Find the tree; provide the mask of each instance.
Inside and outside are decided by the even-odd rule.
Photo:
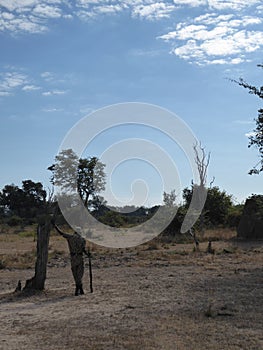
[[[27,291],[34,292],[43,290],[45,285],[48,256],[48,250],[50,233],[52,225],[51,224],[51,215],[53,210],[54,204],[52,201],[52,193],[47,201],[47,193],[40,182],[34,182],[31,180],[24,180],[22,183],[22,189],[14,185],[6,185],[2,191],[0,198],[1,204],[4,208],[4,213],[9,211],[12,215],[20,215],[16,217],[12,216],[14,222],[15,217],[16,221],[20,218],[32,218],[36,219],[38,223],[37,230],[37,256],[35,266],[35,273],[33,277],[27,280],[23,291]]]
[[[20,188],[14,184],[8,185],[4,187],[0,196],[0,204],[3,209],[3,212],[12,215],[20,216],[18,217],[29,219],[34,218],[43,213],[44,208],[46,200],[46,192],[43,188],[43,185],[39,182],[34,182],[31,180],[24,180],[22,183],[22,188]]]
[[[4,213],[5,212],[12,215],[16,215],[22,217],[21,212],[23,209],[24,194],[22,190],[17,186],[13,184],[9,185],[4,185],[6,186],[2,189],[1,198],[1,205],[4,209]]]
[[[35,264],[35,273],[33,277],[27,280],[24,289],[26,291],[31,291],[31,292],[44,290],[46,277],[47,266],[48,258],[48,254],[49,240],[51,228],[51,218],[49,214],[50,205],[47,205],[46,210],[47,210],[46,215],[42,217],[38,224],[37,231],[37,256]]]
[[[258,112],[258,117],[259,118],[255,119],[256,124],[256,128],[253,131],[253,132],[249,138],[249,143],[248,147],[250,147],[254,146],[258,149],[260,158],[260,160],[249,172],[250,176],[252,174],[258,174],[263,171],[263,109],[259,109]],[[250,84],[249,84],[241,78],[237,81],[232,79],[231,81],[235,82],[236,83],[240,86],[248,90],[250,94],[253,94],[257,96],[261,99],[263,99],[263,86],[259,87],[256,87]],[[263,68],[263,64],[259,64],[258,67]]]
[[[227,194],[225,191],[221,191],[218,186],[214,186],[207,189],[207,196],[205,204],[203,211],[204,215],[204,224],[216,226],[217,225],[221,225],[225,224],[228,218],[229,212],[232,206],[232,196]],[[187,188],[183,189],[183,198],[187,207],[190,205],[191,200],[193,191],[193,187],[191,189]]]
[[[48,168],[52,173],[51,182],[56,186],[60,187],[62,193],[70,193],[77,188],[78,193],[84,203],[85,207],[92,206],[93,204],[98,202],[98,193],[105,189],[105,176],[104,169],[105,165],[99,161],[97,157],[81,158],[79,159],[72,149],[65,150],[62,150],[55,158],[55,163]]]
[[[207,170],[210,162],[210,158],[211,154],[210,151],[207,156],[206,154],[204,146],[203,148],[200,141],[199,147],[198,149],[198,144],[195,144],[193,147],[195,155],[195,162],[198,170],[199,178],[199,185],[201,188],[205,188],[207,180]]]
[[[204,226],[204,222],[205,212],[203,208],[201,208],[205,200],[206,200],[207,190],[206,186],[207,182],[207,172],[210,161],[210,156],[211,156],[210,152],[206,155],[205,149],[200,142],[198,146],[197,142],[193,147],[194,152],[195,156],[195,162],[197,167],[199,178],[199,184],[192,183],[192,191],[191,200],[193,200],[193,217],[199,216],[200,226],[200,230],[202,233]]]
[[[163,199],[164,205],[170,208],[174,208],[176,205],[176,200],[177,196],[175,192],[175,190],[173,190],[169,193],[168,193],[164,191],[163,195]]]
[[[99,161],[97,157],[91,157],[89,158],[79,159],[77,183],[78,187],[78,191],[84,203],[86,208],[91,197],[91,202],[96,202],[97,200],[96,195],[105,189],[105,176],[104,169],[105,165]]]

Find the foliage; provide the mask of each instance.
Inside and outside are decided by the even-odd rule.
[[[176,200],[177,196],[175,192],[175,190],[173,190],[169,193],[168,193],[164,191],[163,196],[163,202],[165,206],[170,207],[172,208],[176,206]]]
[[[207,226],[211,225],[213,226],[220,225],[224,225],[226,224],[230,208],[232,207],[232,196],[227,194],[225,191],[221,191],[217,186],[215,186],[207,189],[207,196],[205,204],[203,211],[205,224]],[[190,204],[192,198],[193,190],[195,185],[192,185],[192,188],[185,188],[183,191],[183,198],[185,202],[186,207],[188,208]]]
[[[258,118],[254,121],[256,121],[256,127],[253,131],[253,132],[249,138],[249,143],[248,147],[254,146],[258,148],[260,159],[260,160],[249,172],[249,174],[258,174],[263,171],[263,109],[259,109],[258,112]],[[240,86],[248,90],[250,94],[253,94],[257,96],[261,99],[263,99],[263,86],[259,87],[256,87],[246,82],[241,78],[237,81],[235,80],[231,80],[236,83]],[[259,64],[258,67],[263,68],[263,64]]]
[[[7,225],[12,227],[15,226],[22,225],[23,221],[24,220],[20,217],[16,215],[14,215],[6,219],[6,223]]]
[[[44,211],[46,202],[46,192],[43,188],[43,185],[39,182],[34,182],[31,180],[24,180],[22,183],[22,188],[20,188],[14,184],[6,185],[0,193],[0,205],[5,216],[12,217],[12,216],[22,218],[26,221],[31,221],[28,219],[34,218],[38,215]],[[9,224],[13,225],[11,218]]]
[[[98,206],[99,201],[103,202],[102,198],[97,195],[105,189],[105,176],[104,169],[105,165],[98,160],[98,158],[94,157],[79,159],[72,149],[68,149],[66,150],[62,150],[55,158],[55,163],[51,165],[48,169],[52,172],[51,181],[54,185],[59,187],[62,194],[69,194],[77,190],[86,207],[89,206]]]
[[[124,218],[120,213],[113,211],[107,211],[101,218],[100,216],[100,221],[105,224],[114,227],[121,227],[125,226],[125,222]]]
[[[237,228],[240,221],[244,206],[245,205],[236,205],[230,207],[229,210],[226,223],[228,227],[233,228]]]

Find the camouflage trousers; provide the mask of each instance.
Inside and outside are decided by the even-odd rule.
[[[75,282],[76,286],[78,286],[82,285],[82,280],[84,273],[84,262],[83,255],[81,254],[74,254],[76,255],[71,254],[71,268],[72,272]]]

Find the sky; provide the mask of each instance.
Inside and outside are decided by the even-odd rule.
[[[253,193],[262,193],[262,175],[249,176],[248,172],[259,160],[257,150],[248,147],[248,136],[254,130],[257,111],[261,106],[260,100],[229,80],[242,78],[256,86],[262,85],[262,71],[256,65],[263,63],[263,0],[176,0],[164,1],[142,0],[40,0],[0,0],[0,115],[1,169],[0,188],[12,183],[20,186],[23,180],[41,181],[47,189],[50,185],[47,167],[52,164],[65,135],[82,118],[99,109],[113,104],[129,102],[139,102],[157,105],[174,113],[187,124],[211,156],[208,172],[208,183],[214,178],[214,185],[232,195],[235,203],[240,203]],[[117,166],[110,182],[112,189],[125,203],[150,206],[161,202],[163,191],[172,191],[173,185],[166,187],[161,183],[162,175],[152,166],[140,160],[132,159]],[[87,149],[85,156],[100,156],[108,147],[124,139],[138,138],[150,141],[163,148],[176,163],[181,183],[181,189],[175,180],[176,193],[179,197],[183,188],[191,185],[192,176],[181,149],[159,131],[139,125],[122,125],[101,133]],[[132,201],[131,184],[138,178],[147,184],[147,196],[139,184],[138,189],[143,195],[143,204],[137,197]]]

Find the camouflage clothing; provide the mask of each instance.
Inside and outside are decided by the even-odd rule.
[[[76,232],[74,234],[70,234],[64,233],[56,226],[55,225],[56,230],[65,238],[67,239],[69,249],[71,258],[71,268],[73,276],[75,281],[76,287],[75,295],[81,294],[85,294],[84,293],[82,285],[82,279],[84,272],[84,263],[83,254],[85,251],[85,247],[86,243],[85,240],[81,235]]]

